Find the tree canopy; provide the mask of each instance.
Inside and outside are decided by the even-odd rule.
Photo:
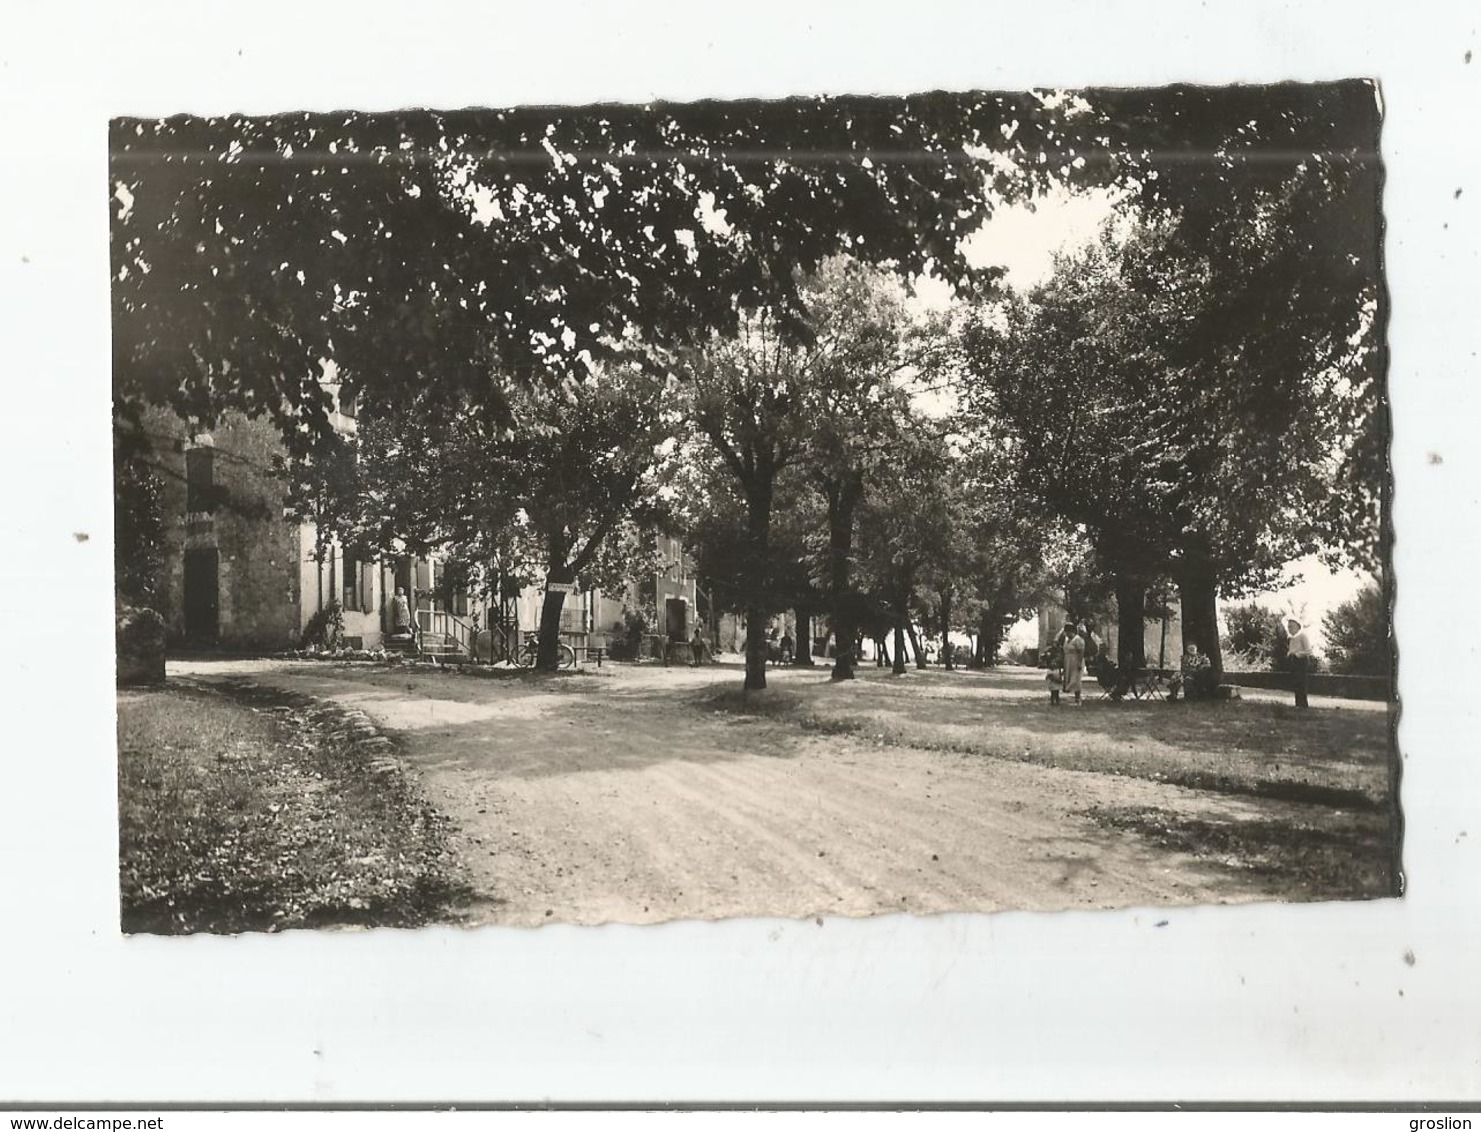
[[[1192,636],[1217,658],[1216,593],[1243,594],[1307,551],[1366,566],[1382,559],[1387,477],[1376,91],[1370,82],[1255,87],[797,98],[783,101],[115,120],[110,134],[115,410],[124,419],[151,401],[205,423],[227,408],[275,419],[296,461],[309,510],[340,525],[347,484],[376,502],[344,536],[380,546],[408,539],[539,560],[551,579],[588,569],[639,498],[635,486],[664,436],[710,445],[707,529],[749,611],[748,686],[763,686],[765,613],[781,598],[832,616],[844,675],[867,586],[898,621],[925,610],[947,631],[971,615],[986,638],[1057,572],[1076,601],[1109,584],[1134,622],[1148,589],[1176,577]],[[1065,257],[1042,287],[1014,294],[971,241],[996,208],[1058,187],[1108,186],[1121,212],[1098,244]],[[959,383],[969,417],[935,428],[913,411],[904,381],[929,370]],[[919,324],[898,287],[925,274],[947,281],[972,318]],[[334,397],[357,402],[364,467],[332,462]]]
[[[224,406],[276,416],[295,438],[302,422],[319,431],[327,421],[324,363],[368,406],[400,401],[411,384],[490,400],[488,388],[584,380],[590,362],[674,349],[735,330],[744,312],[768,308],[785,335],[807,334],[797,277],[841,252],[912,275],[927,271],[966,287],[976,276],[961,248],[998,202],[1022,196],[1070,161],[1077,134],[1063,106],[1039,94],[935,94],[905,98],[819,97],[784,101],[364,114],[352,113],[114,121],[110,137],[115,385],[121,396],[164,401],[203,420]]]

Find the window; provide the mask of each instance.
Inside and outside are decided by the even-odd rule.
[[[187,493],[186,510],[190,513],[211,513],[215,508],[214,471],[214,449],[209,447],[197,447],[186,451],[186,479]]]
[[[358,559],[354,553],[348,550],[344,552],[342,577],[343,581],[342,599],[341,603],[344,610],[360,612],[368,609],[366,578],[368,564]]]

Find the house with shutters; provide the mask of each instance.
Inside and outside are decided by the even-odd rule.
[[[688,641],[697,627],[708,632],[711,627],[703,624],[699,604],[699,593],[692,562],[687,558],[681,539],[660,533],[656,538],[657,567],[653,574],[633,583],[623,593],[605,593],[597,589],[581,597],[589,618],[589,630],[595,643],[604,647],[621,638],[624,630],[623,619],[626,610],[639,608],[653,611],[657,618],[653,631],[671,641]]]
[[[360,559],[333,541],[321,553],[314,524],[301,521],[284,508],[283,447],[273,424],[227,413],[209,432],[197,432],[175,415],[156,409],[145,416],[160,478],[165,541],[159,605],[175,646],[209,646],[241,651],[279,650],[296,645],[314,614],[337,600],[342,606],[346,637],[365,647],[377,647],[389,629],[389,599],[397,586],[434,595],[438,586],[438,560],[407,555],[390,561]],[[341,416],[335,426],[352,429],[352,420]]]
[[[277,651],[297,646],[314,615],[336,601],[341,607],[347,644],[367,648],[381,647],[391,630],[391,600],[398,587],[408,595],[424,641],[434,651],[471,652],[478,630],[493,623],[515,635],[538,628],[544,587],[530,586],[492,612],[484,595],[465,591],[447,560],[436,554],[361,558],[332,538],[321,547],[316,527],[285,509],[284,448],[273,424],[228,412],[206,433],[165,410],[152,410],[145,416],[163,489],[164,547],[159,603],[173,647],[203,647],[246,652]],[[659,537],[660,570],[619,595],[590,590],[566,595],[561,637],[572,646],[607,647],[619,636],[624,608],[641,601],[658,609],[672,639],[687,639],[695,624],[696,589],[678,539]],[[349,433],[356,427],[352,414],[335,412],[332,424]]]

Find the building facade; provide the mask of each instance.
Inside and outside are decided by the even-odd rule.
[[[298,646],[315,615],[338,601],[347,645],[373,649],[381,646],[391,630],[391,601],[398,587],[407,595],[421,629],[469,652],[479,631],[495,623],[515,641],[539,628],[544,586],[530,585],[495,613],[483,594],[462,589],[445,559],[437,554],[360,558],[331,537],[321,545],[316,527],[285,509],[284,448],[273,424],[228,413],[207,433],[198,432],[166,410],[152,410],[146,418],[162,488],[164,543],[159,602],[173,647],[205,647],[248,652],[277,651]],[[678,539],[659,537],[660,570],[620,594],[589,590],[567,594],[562,615],[562,638],[570,645],[608,647],[621,636],[624,610],[655,602],[670,636],[686,640],[694,628],[695,586]],[[332,423],[343,432],[354,432],[354,418],[337,412]]]
[[[642,610],[655,617],[650,631],[671,641],[688,641],[697,627],[706,630],[701,623],[696,580],[680,539],[661,534],[656,536],[655,549],[658,562],[653,575],[631,583],[624,592],[617,593],[594,590],[582,596],[593,644],[608,648],[623,637],[625,630],[625,614],[630,610]]]

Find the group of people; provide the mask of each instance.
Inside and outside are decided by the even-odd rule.
[[[1092,656],[1098,653],[1100,642],[1084,621],[1078,623],[1067,621],[1054,643],[1052,658],[1061,660],[1061,667],[1055,668],[1052,662],[1046,678],[1052,704],[1059,705],[1061,693],[1073,695],[1073,703],[1082,703],[1082,684],[1085,671],[1087,652]]]
[[[1100,659],[1109,669],[1111,662],[1100,657],[1100,641],[1084,620],[1067,622],[1051,646],[1050,665],[1046,677],[1051,705],[1059,705],[1061,694],[1072,695],[1074,704],[1082,703],[1082,686],[1087,667],[1087,658]],[[1181,695],[1186,699],[1209,698],[1215,694],[1214,671],[1209,657],[1203,654],[1196,643],[1188,642],[1176,673],[1172,674],[1167,687],[1169,698],[1175,700]],[[1287,638],[1287,664],[1292,673],[1296,707],[1308,708],[1308,678],[1312,667],[1314,650],[1309,634],[1295,617],[1286,620]],[[1114,699],[1125,693],[1126,688],[1113,682],[1110,693]]]

